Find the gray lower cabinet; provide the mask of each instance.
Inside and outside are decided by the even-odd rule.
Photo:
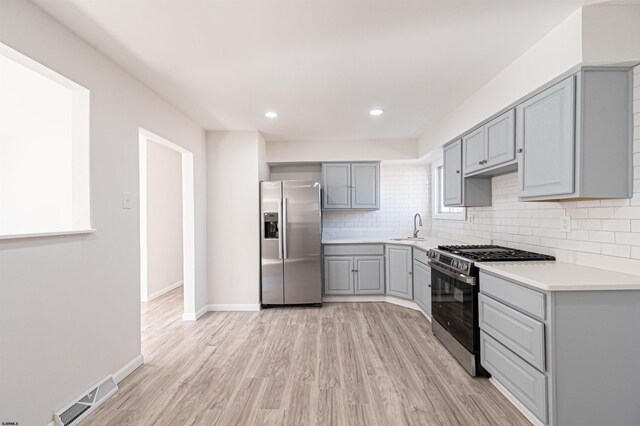
[[[380,244],[356,245],[327,245],[323,247],[324,257],[324,295],[384,294],[385,288],[385,275],[384,246]]]
[[[425,312],[429,315],[431,315],[431,272],[430,267],[416,259],[414,255],[413,268],[413,276],[414,298],[415,303]],[[415,254],[416,249],[414,249]]]
[[[328,295],[335,295],[354,294],[354,261],[352,257],[326,256],[324,258],[324,293]]]
[[[322,189],[323,193],[322,206],[323,210],[332,210],[357,209],[371,210],[380,208],[380,162],[363,162],[361,163],[322,163]]]
[[[545,292],[522,283],[480,270],[479,279],[480,293],[479,297],[480,349],[482,366],[525,407],[544,424],[553,426],[574,425],[636,425],[640,416],[638,397],[640,393],[640,370],[637,365],[640,352],[640,329],[638,325],[640,306],[640,290],[567,291]]]
[[[413,300],[412,258],[412,247],[399,245],[387,245],[385,249],[386,259],[386,272],[387,294],[398,297]]]

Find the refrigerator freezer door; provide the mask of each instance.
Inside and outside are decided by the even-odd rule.
[[[285,225],[283,245],[284,263],[284,296],[286,304],[313,304],[322,302],[321,265],[321,223],[320,184],[314,181],[283,181],[283,221]]]
[[[282,230],[282,182],[279,181],[275,182],[261,182],[261,269],[261,292],[262,298],[261,303],[265,305],[276,304],[284,304],[284,278],[282,244],[283,235]],[[276,234],[272,228],[274,219],[277,215],[277,234],[278,238],[273,238]]]

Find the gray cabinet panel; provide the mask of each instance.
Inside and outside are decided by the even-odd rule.
[[[347,209],[351,208],[351,167],[350,163],[325,163],[322,165],[323,191],[323,209]]]
[[[515,117],[515,111],[512,109],[489,122],[484,126],[485,132],[485,148],[484,167],[492,167],[515,159],[515,131],[514,127]]]
[[[518,310],[542,320],[546,319],[546,298],[545,294],[539,292],[528,288],[513,282],[481,271],[479,278],[480,291]]]
[[[379,208],[379,163],[353,163],[351,166],[351,184],[352,188],[351,205],[351,209],[375,209]]]
[[[517,145],[522,151],[519,162],[520,197],[528,197],[560,195],[574,193],[575,109],[575,77],[572,76],[536,95],[517,106]]]
[[[355,294],[384,294],[384,256],[368,256],[364,257],[354,257],[355,275]]]
[[[479,323],[481,329],[499,341],[529,363],[541,371],[545,370],[545,339],[544,324],[525,315],[483,294],[479,294]]]
[[[330,244],[328,245],[324,245],[324,253],[326,256],[335,255],[348,255],[352,256],[363,255],[384,255],[384,245],[380,244]]]
[[[414,297],[414,301],[421,307],[423,311],[430,315],[431,315],[431,271],[429,267],[418,260],[413,260],[413,277]]]
[[[406,246],[386,245],[386,272],[387,294],[408,299],[413,299],[412,261],[412,248]]]
[[[328,295],[353,294],[354,290],[354,267],[353,258],[349,257],[324,257],[324,293]]]
[[[484,162],[486,154],[485,145],[485,131],[484,127],[481,127],[462,137],[464,169],[464,173],[467,174],[483,168],[485,167]]]
[[[507,348],[481,330],[480,337],[481,364],[488,371],[527,408],[545,424],[547,420],[547,377],[521,359]]]
[[[444,186],[443,201],[444,205],[458,205],[462,203],[462,148],[461,141],[459,140],[444,147],[443,157],[444,173]]]

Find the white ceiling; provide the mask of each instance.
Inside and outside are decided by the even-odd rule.
[[[261,130],[268,140],[287,140],[415,138],[477,90],[582,4],[598,2],[593,0],[524,0],[322,1],[255,1],[175,0],[153,1],[114,0],[35,0],[43,9],[209,130]],[[386,112],[382,117],[370,117],[367,111],[374,107],[384,108]],[[263,117],[266,110],[278,111],[279,117],[273,121]]]

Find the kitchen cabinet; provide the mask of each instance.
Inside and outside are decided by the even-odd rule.
[[[426,313],[431,317],[431,269],[427,264],[422,262],[416,254],[422,254],[426,255],[426,253],[414,248],[413,271],[413,277],[414,299],[415,303]],[[426,256],[422,256],[422,257],[426,260]]]
[[[603,69],[585,69],[561,81],[533,96],[516,107],[516,134],[519,157],[519,199],[525,201],[586,198],[630,198],[632,194],[631,71],[625,68]]]
[[[347,209],[360,210],[374,210],[380,208],[380,164],[376,162],[364,162],[360,163],[322,163],[323,198],[323,210],[342,210]]]
[[[385,286],[384,263],[384,247],[380,244],[360,245],[324,245],[324,295],[361,295],[384,294]]]
[[[412,247],[399,245],[387,245],[385,250],[386,262],[386,272],[387,294],[394,296],[411,300],[413,299],[412,258]]]
[[[354,290],[354,261],[352,257],[324,257],[324,293],[333,295],[348,294],[353,294]]]
[[[464,176],[489,169],[502,164],[515,161],[515,134],[514,130],[515,112],[511,109],[490,121],[484,125],[470,132],[462,138],[464,170]]]
[[[462,174],[463,164],[462,150],[463,140],[457,140],[444,146],[443,159],[444,172],[443,175],[443,204],[446,206],[487,206],[491,205],[491,182],[490,177],[477,177],[463,178]]]

